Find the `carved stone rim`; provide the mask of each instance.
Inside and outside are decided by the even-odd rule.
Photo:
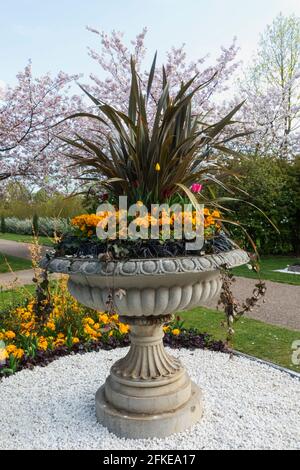
[[[50,259],[44,258],[41,264],[42,268],[46,268],[51,272],[70,274],[81,274],[85,276],[91,275],[114,276],[129,276],[142,275],[146,276],[174,274],[179,273],[191,273],[215,271],[225,264],[230,268],[242,265],[249,261],[249,257],[247,253],[240,249],[235,249],[229,251],[216,254],[197,256],[176,257],[137,259],[104,262],[96,259],[59,257]]]

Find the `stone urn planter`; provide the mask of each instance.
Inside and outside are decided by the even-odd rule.
[[[132,438],[163,437],[189,428],[201,418],[203,412],[202,391],[191,381],[181,362],[167,353],[163,345],[163,325],[171,320],[172,314],[177,311],[190,309],[201,305],[220,293],[221,283],[219,267],[225,264],[229,267],[239,266],[248,262],[248,255],[242,250],[236,249],[228,252],[212,255],[154,259],[132,259],[124,261],[106,262],[89,259],[69,258],[55,258],[47,263],[49,272],[69,274],[68,290],[81,303],[96,310],[105,310],[108,297],[111,294],[121,321],[130,325],[131,346],[127,355],[113,365],[105,384],[100,387],[96,394],[96,411],[98,420],[112,432],[120,436]]]

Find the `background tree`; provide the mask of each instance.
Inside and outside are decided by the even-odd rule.
[[[70,95],[70,84],[79,76],[69,76],[61,71],[54,79],[49,73],[39,78],[33,77],[31,64],[29,62],[24,71],[17,74],[17,84],[13,87],[7,87],[1,90],[0,103],[0,181],[4,181],[12,178],[33,183],[39,186],[52,183],[54,176],[56,185],[66,186],[70,172],[66,170],[65,160],[62,154],[62,143],[55,136],[63,132],[68,132],[69,123],[64,123],[53,129],[53,125],[68,115],[80,106],[80,97]]]
[[[293,251],[300,257],[300,156],[298,156],[292,164],[288,166],[289,182],[290,187],[292,191],[292,197],[288,204],[292,206],[294,212],[294,216],[291,220],[291,240],[293,247]]]
[[[293,164],[284,160],[273,157],[250,156],[246,159],[236,159],[230,163],[230,169],[239,174],[242,180],[241,186],[245,192],[242,199],[257,206],[265,212],[279,230],[279,235],[263,215],[254,207],[246,204],[236,203],[231,204],[235,212],[236,220],[245,227],[255,243],[261,254],[276,254],[299,253],[300,249],[300,162],[298,157]],[[251,245],[246,238],[241,238],[241,243],[245,245],[247,249],[251,250]],[[243,236],[239,230],[235,234]]]
[[[0,199],[0,214],[7,218],[16,217],[19,219],[25,219],[32,218],[35,214],[39,217],[66,218],[70,218],[86,211],[83,206],[83,200],[82,196],[66,197],[65,193],[61,193],[57,191],[47,191],[43,188],[36,192],[28,189],[28,185],[22,183],[18,181],[8,180],[4,195]]]
[[[252,153],[259,155],[271,154],[284,158],[290,158],[300,153],[300,18],[293,15],[285,17],[281,14],[266,29],[261,36],[258,50],[253,63],[249,68],[245,81],[241,84],[241,91],[247,98],[247,103],[243,111],[243,118],[247,127],[257,131],[245,140],[245,146]]]

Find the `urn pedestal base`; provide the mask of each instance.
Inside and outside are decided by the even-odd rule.
[[[202,416],[203,411],[201,391],[190,379],[180,361],[167,353],[162,340],[164,335],[162,325],[170,319],[170,315],[163,317],[121,317],[121,321],[129,323],[131,328],[131,346],[127,355],[112,366],[110,374],[105,383],[98,391],[96,395],[96,412],[98,421],[118,436],[130,438],[164,437],[174,433],[183,431],[195,424]]]
[[[191,385],[191,394],[189,400],[182,406],[174,411],[164,412],[157,414],[152,414],[130,413],[114,408],[107,400],[105,394],[105,386],[100,387],[96,394],[96,412],[98,421],[110,431],[120,437],[135,439],[149,438],[156,437],[161,438],[166,437],[174,433],[178,433],[187,430],[201,419],[203,412],[202,393],[198,386],[192,382]]]

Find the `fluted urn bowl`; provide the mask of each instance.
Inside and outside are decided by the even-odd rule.
[[[203,407],[201,390],[191,381],[181,362],[166,352],[163,345],[163,324],[169,322],[173,313],[193,308],[201,305],[219,294],[221,289],[220,267],[225,265],[229,268],[239,266],[248,262],[248,255],[243,250],[236,249],[223,253],[210,255],[152,259],[135,259],[105,262],[92,259],[66,258],[53,258],[48,264],[48,271],[69,274],[68,288],[70,292],[80,303],[97,310],[106,310],[108,298],[112,299],[116,310],[122,321],[130,325],[131,346],[127,355],[114,364],[104,385],[99,388],[96,395],[96,411],[98,420],[112,432],[120,436],[131,438],[163,437],[190,427],[202,417]]]

